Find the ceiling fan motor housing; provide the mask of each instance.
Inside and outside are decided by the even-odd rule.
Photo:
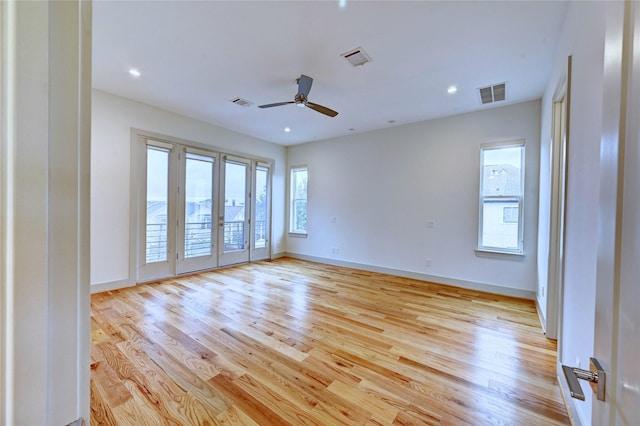
[[[306,97],[302,94],[297,94],[294,99],[297,106],[300,107],[305,107],[307,103],[307,101]]]

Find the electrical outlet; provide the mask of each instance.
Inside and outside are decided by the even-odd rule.
[[[435,221],[432,219],[428,220],[427,219],[426,226],[429,229],[433,229],[435,226]]]
[[[331,215],[329,218],[330,223],[336,223],[336,217],[335,215]]]
[[[429,258],[425,260],[425,266],[427,267],[431,267],[432,263],[432,260]]]
[[[332,254],[339,254],[340,252],[339,248],[335,247],[332,247],[331,250]]]

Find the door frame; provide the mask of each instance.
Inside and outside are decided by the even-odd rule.
[[[568,170],[567,156],[569,141],[569,121],[572,61],[572,56],[568,56],[566,74],[558,86],[553,98],[552,114],[551,177],[550,222],[549,227],[549,247],[547,276],[546,311],[544,329],[547,337],[555,340],[559,339],[562,326],[563,289],[564,281],[564,252],[567,194],[566,194]],[[559,346],[559,359],[561,350]]]

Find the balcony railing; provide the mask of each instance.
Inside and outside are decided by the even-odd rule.
[[[146,229],[146,263],[150,263],[162,261],[167,261],[167,228],[166,223],[148,223]]]
[[[266,247],[267,231],[267,221],[255,221],[255,248],[262,248]]]
[[[185,258],[212,255],[211,221],[187,223],[185,227]],[[168,235],[166,223],[148,223],[146,229],[146,262],[149,263],[167,261],[167,241]],[[241,250],[245,249],[245,230],[244,221],[224,222],[224,252]],[[267,221],[255,221],[255,248],[266,248],[267,232]]]
[[[185,258],[188,258],[202,256],[207,256],[212,254],[212,243],[211,239],[212,235],[211,228],[211,221],[206,221],[204,222],[191,222],[185,224]]]
[[[244,221],[234,221],[230,222],[224,222],[224,252],[241,250],[245,248],[245,232]]]

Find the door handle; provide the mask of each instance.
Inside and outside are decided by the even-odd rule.
[[[596,393],[598,400],[605,401],[605,392],[606,374],[598,360],[594,358],[590,358],[590,370],[584,370],[579,368],[562,365],[562,368],[570,391],[571,397],[584,401],[585,397],[579,382],[578,379],[589,381],[593,391]]]

